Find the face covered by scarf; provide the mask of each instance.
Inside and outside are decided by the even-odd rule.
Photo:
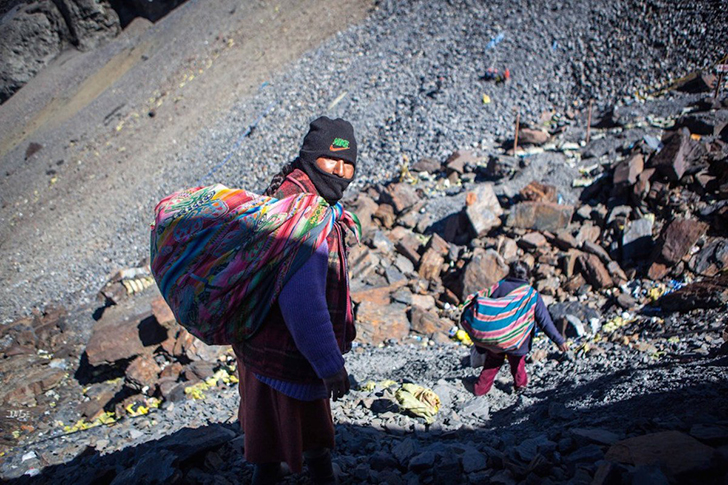
[[[305,137],[300,151],[297,165],[312,181],[320,195],[332,206],[342,198],[344,192],[353,179],[341,177],[323,170],[317,165],[316,160],[321,157],[332,159],[339,159],[356,166],[357,146],[352,125],[343,119],[332,120],[326,117],[321,117],[311,122],[309,131]]]

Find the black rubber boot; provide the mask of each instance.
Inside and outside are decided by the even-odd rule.
[[[270,463],[254,464],[254,467],[251,485],[272,485],[278,482],[278,481],[281,476],[281,464],[277,462]]]
[[[304,452],[305,461],[308,467],[310,478],[315,485],[338,485],[339,481],[334,472],[331,459],[331,454],[329,449],[321,449]]]

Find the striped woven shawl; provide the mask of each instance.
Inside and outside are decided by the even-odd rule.
[[[464,303],[464,308],[461,318],[461,324],[475,345],[488,349],[497,353],[511,351],[519,348],[523,343],[535,325],[535,308],[538,296],[534,288],[526,284],[517,288],[504,297],[496,298],[490,297],[498,286],[497,284],[489,288],[480,291],[469,296]]]

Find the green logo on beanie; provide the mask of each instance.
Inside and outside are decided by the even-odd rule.
[[[333,142],[332,143],[332,147],[337,147],[342,149],[346,149],[349,148],[349,141],[341,138],[335,138]]]

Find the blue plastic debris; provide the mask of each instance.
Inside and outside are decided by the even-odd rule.
[[[498,44],[504,39],[504,35],[502,32],[498,34],[486,45],[486,50],[489,50],[493,48]]]

